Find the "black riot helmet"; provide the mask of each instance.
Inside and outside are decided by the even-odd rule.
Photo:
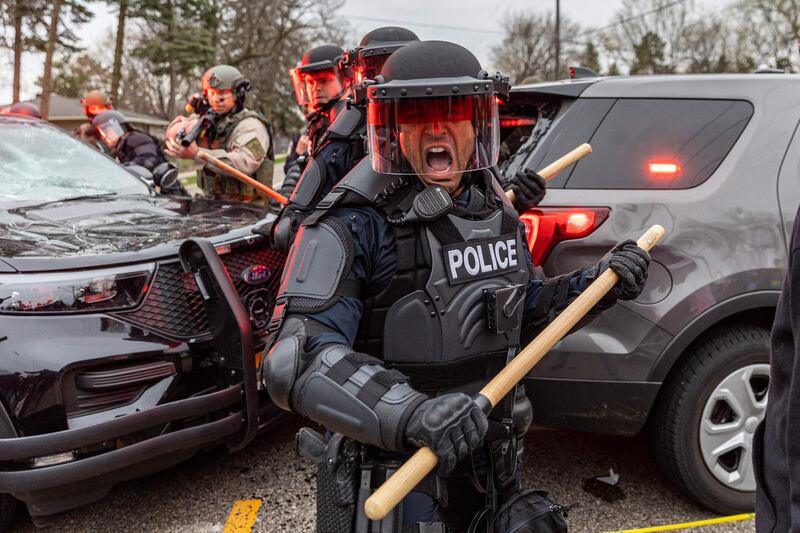
[[[128,120],[123,113],[116,110],[107,110],[94,117],[91,124],[98,133],[107,146],[111,147],[115,147],[123,135],[129,131]]]
[[[371,31],[362,38],[357,48],[346,51],[340,60],[340,67],[345,76],[352,80],[353,85],[359,84],[366,79],[373,79],[380,73],[386,59],[396,50],[410,43],[419,41],[418,35],[407,29],[399,27],[382,27]]]
[[[305,52],[297,66],[289,71],[293,84],[298,105],[305,107],[314,103],[314,95],[310,93],[309,82],[333,78],[339,83],[340,90],[330,98],[331,102],[338,100],[343,96],[350,84],[349,79],[343,75],[339,67],[339,59],[345,51],[335,45],[323,45],[311,49]],[[313,107],[320,108],[319,104]]]
[[[499,124],[497,100],[507,98],[510,90],[509,80],[498,73],[492,76],[485,72],[473,54],[459,45],[441,41],[422,41],[406,45],[390,55],[376,79],[366,81],[368,139],[373,169],[378,172],[392,174],[413,174],[430,177],[435,181],[458,179],[467,171],[488,168],[496,164],[499,150]]]

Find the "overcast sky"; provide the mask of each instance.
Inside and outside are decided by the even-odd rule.
[[[385,25],[399,25],[412,29],[422,40],[435,39],[453,41],[472,50],[486,69],[492,68],[489,61],[491,47],[501,40],[503,32],[501,23],[506,15],[518,11],[531,9],[542,13],[554,10],[556,0],[346,0],[340,14],[351,22],[353,40],[377,27]],[[622,0],[561,0],[561,13],[586,27],[601,26],[610,22],[616,9],[620,6]],[[91,49],[105,35],[115,27],[115,16],[108,4],[98,2],[91,5],[96,17],[92,23],[84,25],[78,32],[83,46]],[[41,74],[43,63],[43,55],[25,54],[23,61],[23,79],[22,90],[24,98],[34,97],[38,90],[35,81]],[[12,77],[12,52],[3,50],[0,55],[0,103],[10,102]],[[701,4],[711,7],[725,5],[726,0],[700,0]]]

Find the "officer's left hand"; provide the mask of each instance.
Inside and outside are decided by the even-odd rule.
[[[165,153],[173,157],[184,159],[192,159],[196,156],[199,149],[195,141],[187,147],[183,147],[178,140],[169,137],[166,141]]]
[[[614,297],[621,300],[633,300],[640,295],[646,283],[649,264],[651,259],[649,253],[641,248],[632,240],[627,240],[619,243],[598,262],[598,276],[609,267],[619,276],[619,282],[610,290]]]
[[[504,186],[504,190],[513,190],[515,194],[515,199],[514,206],[519,213],[538,205],[545,196],[546,186],[545,179],[531,169],[524,168],[517,171],[515,175],[506,182]]]

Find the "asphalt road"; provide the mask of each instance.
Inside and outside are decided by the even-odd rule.
[[[222,531],[236,500],[262,500],[253,531],[263,532],[301,532],[314,530],[314,469],[293,454],[293,437],[301,422],[290,419],[278,428],[260,436],[245,451],[233,456],[218,452],[207,452],[183,464],[148,478],[125,483],[117,487],[101,502],[66,513],[51,524],[49,530],[63,532],[181,532],[206,533]],[[566,504],[579,502],[581,506],[570,514],[570,531],[578,533],[628,529],[712,518],[716,515],[694,504],[659,474],[644,438],[629,439],[562,431],[534,430],[527,437],[523,480],[527,486],[549,490],[555,501]],[[606,474],[613,467],[620,475],[619,491],[597,496],[584,491],[583,486],[585,479]],[[755,532],[753,521],[700,528],[697,532]],[[29,518],[22,516],[11,529],[15,533],[42,531],[33,526]]]

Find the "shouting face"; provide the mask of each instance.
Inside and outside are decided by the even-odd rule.
[[[236,104],[232,89],[220,89],[208,88],[205,92],[211,107],[216,113],[223,114],[227,113],[233,110]]]
[[[475,131],[471,120],[432,122],[417,124],[401,124],[399,128],[399,139],[401,150],[415,172],[426,185],[439,185],[446,189],[451,196],[459,192],[461,177],[466,169],[475,149]]]

